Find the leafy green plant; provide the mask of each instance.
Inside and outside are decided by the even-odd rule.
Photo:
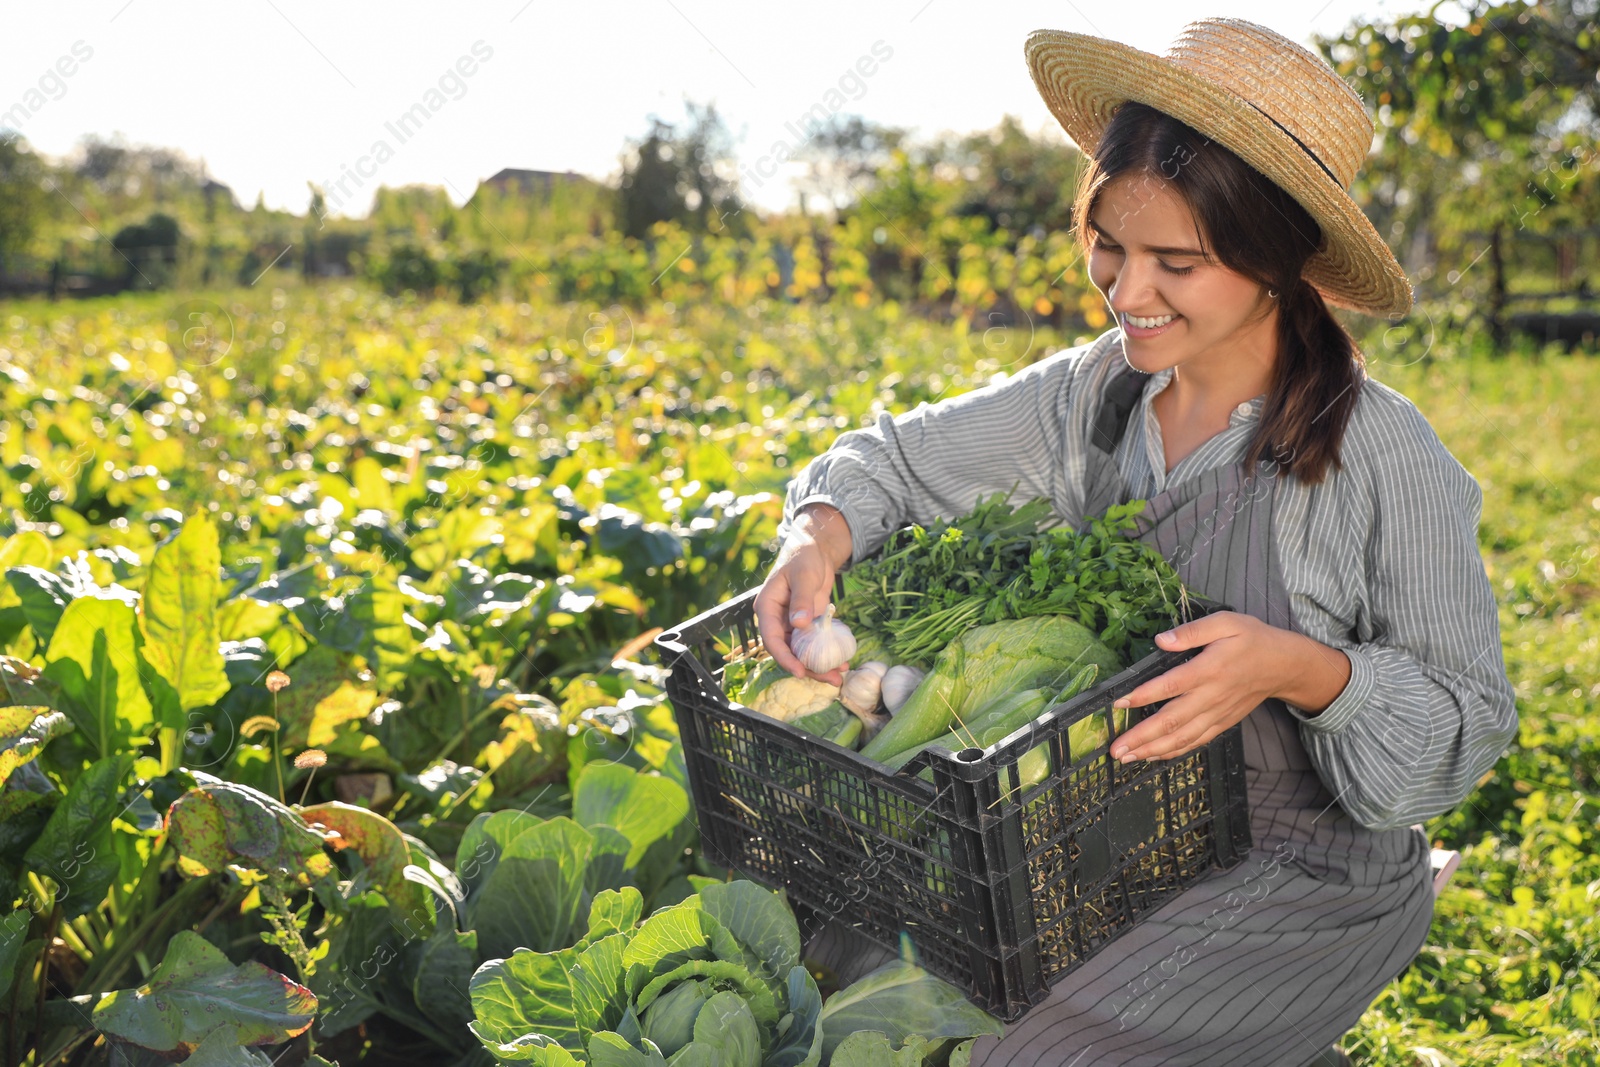
[[[965,1001],[959,991],[906,963],[891,964],[823,1002],[814,980],[800,961],[800,939],[796,920],[778,895],[746,881],[703,884],[697,894],[644,918],[642,898],[631,889],[601,891],[591,902],[585,934],[570,947],[545,952],[523,949],[484,964],[472,975],[473,1032],[499,1063],[533,1063],[556,1067],[580,1063],[706,1065],[733,1067],[808,1067],[870,1063],[867,1050],[837,1052],[847,1035],[863,1029],[878,1030],[887,1044],[928,1054],[977,1034],[1002,1032],[1000,1024]],[[895,1061],[921,1065],[923,1055]]]
[[[98,1031],[137,1046],[160,1052],[193,1052],[210,1038],[217,1049],[276,1044],[306,1031],[315,1018],[316,998],[306,989],[252,960],[237,966],[199,934],[182,930],[173,937],[160,964],[141,988],[112,992],[94,1006],[93,1021]]]
[[[526,304],[391,299],[358,284],[206,294],[206,318],[232,345],[186,349],[188,316],[168,296],[132,295],[90,302],[7,302],[0,313],[0,593],[0,902],[0,1046],[13,1061],[36,1045],[74,1067],[92,1056],[77,1026],[88,1000],[147,981],[177,931],[194,929],[238,961],[254,959],[319,993],[318,1048],[330,1060],[370,1039],[375,1054],[428,1039],[441,1058],[465,1044],[470,1001],[441,994],[483,961],[465,911],[463,837],[475,818],[507,809],[568,820],[586,766],[611,761],[685,785],[671,710],[636,645],[761,580],[784,486],[804,461],[874,412],[939,399],[1085,338],[1072,331],[1096,304],[1063,234],[1004,246],[983,233],[982,219],[933,219],[923,281],[889,304],[861,256],[906,252],[891,226],[883,243],[859,225],[821,263],[816,242],[792,242],[793,265],[712,239],[662,274],[686,239],[664,230],[656,261],[643,249],[579,241],[540,261]],[[1435,842],[1463,850],[1466,866],[1441,898],[1428,947],[1343,1043],[1365,1064],[1587,1063],[1592,1042],[1594,829],[1600,785],[1595,672],[1600,538],[1589,448],[1600,406],[1571,401],[1600,391],[1595,361],[1522,346],[1495,349],[1451,330],[1444,316],[1477,313],[1458,284],[1447,304],[1420,304],[1414,327],[1359,333],[1372,375],[1412,397],[1484,489],[1482,544],[1524,726],[1517,745],[1463,806],[1428,825]],[[400,833],[423,910],[399,906],[392,845],[319,846],[336,872],[283,893],[316,972],[304,981],[270,929],[248,861],[186,877],[161,815],[205,776],[317,808],[343,799],[388,819]],[[653,908],[670,907],[710,876],[687,819],[647,848],[630,877]],[[206,521],[216,528],[215,636],[228,691],[198,705],[206,642],[184,642],[191,579],[205,586]],[[1010,286],[1039,328],[977,332],[917,315],[911,301],[973,301]],[[931,176],[908,167],[895,189],[921,212]],[[313,781],[293,761],[315,733],[328,759]],[[820,293],[830,281],[841,299],[822,306],[764,298]],[[1342,62],[1392,80],[1358,45]],[[275,706],[265,680],[274,669],[292,677]],[[1506,267],[1517,282],[1528,264],[1508,245]],[[658,293],[674,303],[596,304]],[[151,582],[169,563],[194,575]]]
[[[887,653],[896,662],[926,668],[952,641],[975,626],[1042,615],[1066,615],[1095,632],[1108,647],[1134,661],[1153,649],[1153,635],[1181,621],[1187,604],[1182,583],[1170,564],[1152,547],[1126,535],[1145,501],[1116,505],[1085,523],[1083,531],[1043,528],[1053,518],[1049,498],[1037,498],[1013,510],[1002,492],[980,501],[968,514],[895,531],[877,554],[842,572],[844,590],[837,612],[863,640]]]

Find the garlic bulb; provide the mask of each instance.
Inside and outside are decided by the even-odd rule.
[[[901,707],[921,683],[926,673],[914,667],[898,665],[888,669],[881,682],[881,694],[884,705],[891,715]]]
[[[839,699],[847,708],[861,716],[871,715],[877,710],[880,702],[882,677],[887,670],[887,665],[876,660],[844,673]]]
[[[834,618],[835,606],[831,602],[822,617],[815,619],[810,627],[793,631],[790,643],[794,654],[808,670],[820,673],[830,671],[846,663],[856,650],[857,642],[848,627]]]

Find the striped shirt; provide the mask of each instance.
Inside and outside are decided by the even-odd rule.
[[[1273,514],[1278,554],[1297,631],[1347,654],[1353,671],[1344,689],[1324,711],[1310,717],[1291,705],[1305,747],[1328,788],[1356,822],[1375,830],[1396,828],[1436,816],[1460,804],[1504,751],[1518,729],[1514,693],[1505,670],[1497,608],[1477,543],[1482,491],[1407,396],[1366,377],[1340,448],[1343,471],[1330,467],[1322,485],[1307,485],[1282,471]],[[786,540],[798,509],[817,500],[838,508],[850,528],[853,564],[873,554],[896,528],[966,514],[981,497],[1011,489],[1014,506],[1041,495],[1051,499],[1057,524],[1080,524],[1091,427],[1102,389],[1123,357],[1118,329],[1092,342],[1053,354],[999,382],[902,413],[881,412],[874,426],[844,432],[789,483],[778,539]],[[1166,472],[1161,432],[1150,403],[1174,375],[1170,369],[1151,375],[1114,457],[1132,499],[1147,499],[1204,471],[1241,461],[1259,421],[1264,395],[1235,407],[1228,426]]]

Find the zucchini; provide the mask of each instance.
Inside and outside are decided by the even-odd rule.
[[[898,770],[922,751],[931,747],[941,747],[953,753],[968,747],[987,749],[1027,726],[1051,708],[1064,703],[1093,685],[1099,673],[1099,665],[1091,663],[1082,669],[1058,693],[1048,689],[1030,689],[1000,697],[985,708],[971,722],[968,729],[957,730],[888,758],[883,762]],[[1049,772],[1047,745],[1041,744],[1024,754],[1017,763],[1022,790],[1026,790],[1042,782]],[[1069,740],[1074,758],[1078,757],[1079,723],[1069,727]],[[924,770],[923,777],[932,777]]]
[[[881,762],[952,732],[968,734],[978,709],[1016,692],[1037,687],[1058,687],[1088,664],[1116,671],[1121,665],[1115,654],[1084,627],[1065,616],[1041,616],[974,627],[939,653],[931,672],[885,727],[862,750],[863,754]]]
[[[1029,689],[1000,697],[983,709],[962,728],[958,728],[931,740],[886,758],[883,763],[897,769],[928,747],[942,747],[954,753],[968,747],[985,747],[994,742],[983,739],[991,734],[996,741],[1041,715],[1050,705],[1051,691],[1046,689]],[[1002,728],[1003,732],[995,733],[995,728]],[[1018,725],[1006,727],[1009,722]]]

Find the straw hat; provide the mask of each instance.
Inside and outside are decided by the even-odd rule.
[[[1162,57],[1111,40],[1082,34],[1042,29],[1029,34],[1024,48],[1029,70],[1043,98],[1074,143],[1092,154],[1119,104],[1136,99],[1178,119],[1221,144],[1294,197],[1322,227],[1326,244],[1307,263],[1302,275],[1332,304],[1378,316],[1403,316],[1412,306],[1411,286],[1397,260],[1347,190],[1371,147],[1375,129],[1358,95],[1324,61],[1304,47],[1263,26],[1235,18],[1209,18],[1189,23]]]

